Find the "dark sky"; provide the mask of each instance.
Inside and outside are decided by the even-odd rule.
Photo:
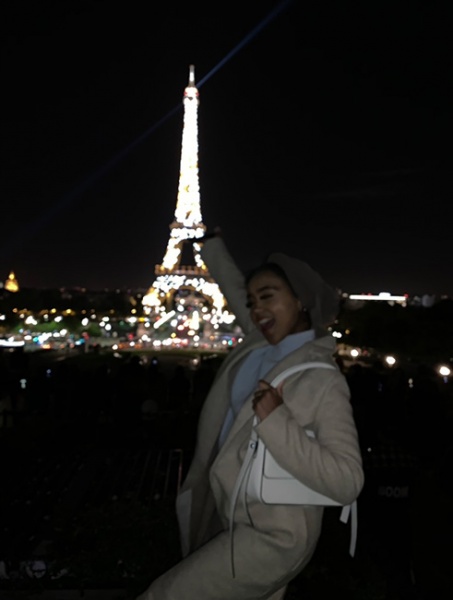
[[[272,251],[283,251],[306,260],[332,284],[348,292],[453,293],[452,193],[452,75],[451,21],[447,3],[406,1],[326,2],[276,2],[268,1],[159,3],[109,0],[34,2],[17,0],[2,3],[2,50],[1,57],[2,117],[0,278],[5,279],[12,268],[23,287],[147,288],[154,280],[154,264],[162,262],[176,205],[182,130],[182,95],[193,63],[200,92],[199,120],[201,208],[206,227],[220,226],[233,255],[246,271]]]

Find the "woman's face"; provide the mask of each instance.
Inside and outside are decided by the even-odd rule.
[[[273,345],[277,344],[287,336],[291,334],[307,330],[309,327],[303,313],[301,303],[295,296],[287,283],[276,274],[270,271],[265,271],[253,276],[248,285],[247,294],[247,302],[252,320],[262,333],[268,342]]]

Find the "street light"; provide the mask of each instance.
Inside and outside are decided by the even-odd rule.
[[[385,362],[391,367],[393,367],[395,365],[396,361],[395,357],[394,357],[390,355],[385,357]]]
[[[441,365],[438,369],[439,374],[443,377],[448,377],[451,373],[451,372],[450,368],[444,365]]]

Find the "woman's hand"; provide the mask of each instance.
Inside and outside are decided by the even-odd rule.
[[[258,389],[255,391],[252,402],[252,406],[254,411],[261,421],[263,420],[279,406],[284,402],[281,395],[281,387],[277,388],[272,387],[270,384],[263,380],[258,381]]]
[[[193,244],[194,243],[203,243],[214,237],[221,237],[222,235],[221,227],[217,226],[211,231],[206,231],[204,235],[202,237],[196,238],[190,238],[188,241]]]

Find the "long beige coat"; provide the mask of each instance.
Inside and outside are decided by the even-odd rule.
[[[205,402],[200,416],[196,448],[193,460],[177,500],[177,509],[184,559],[152,583],[139,600],[260,600],[282,598],[287,583],[296,576],[312,558],[321,530],[323,508],[265,504],[248,501],[249,515],[240,501],[235,512],[234,539],[234,578],[231,566],[231,542],[228,531],[228,520],[233,488],[247,448],[254,416],[251,401],[246,401],[238,415],[221,450],[217,453],[217,441],[229,404],[232,382],[238,367],[250,350],[265,344],[264,338],[255,329],[227,358],[219,371]],[[349,389],[340,370],[315,369],[294,375],[285,382],[283,389],[284,402],[257,426],[257,432],[280,465],[314,489],[345,505],[356,499],[363,485],[363,473],[356,429],[351,410]],[[287,367],[306,361],[322,361],[335,365],[332,355],[335,349],[334,338],[327,335],[306,344],[289,355],[266,375],[268,381]],[[214,275],[218,281],[231,274],[234,281],[238,276],[227,256],[220,256],[226,251],[217,240],[212,248],[223,272]],[[304,427],[316,433],[315,441],[305,433]],[[213,275],[212,260],[207,263]]]

